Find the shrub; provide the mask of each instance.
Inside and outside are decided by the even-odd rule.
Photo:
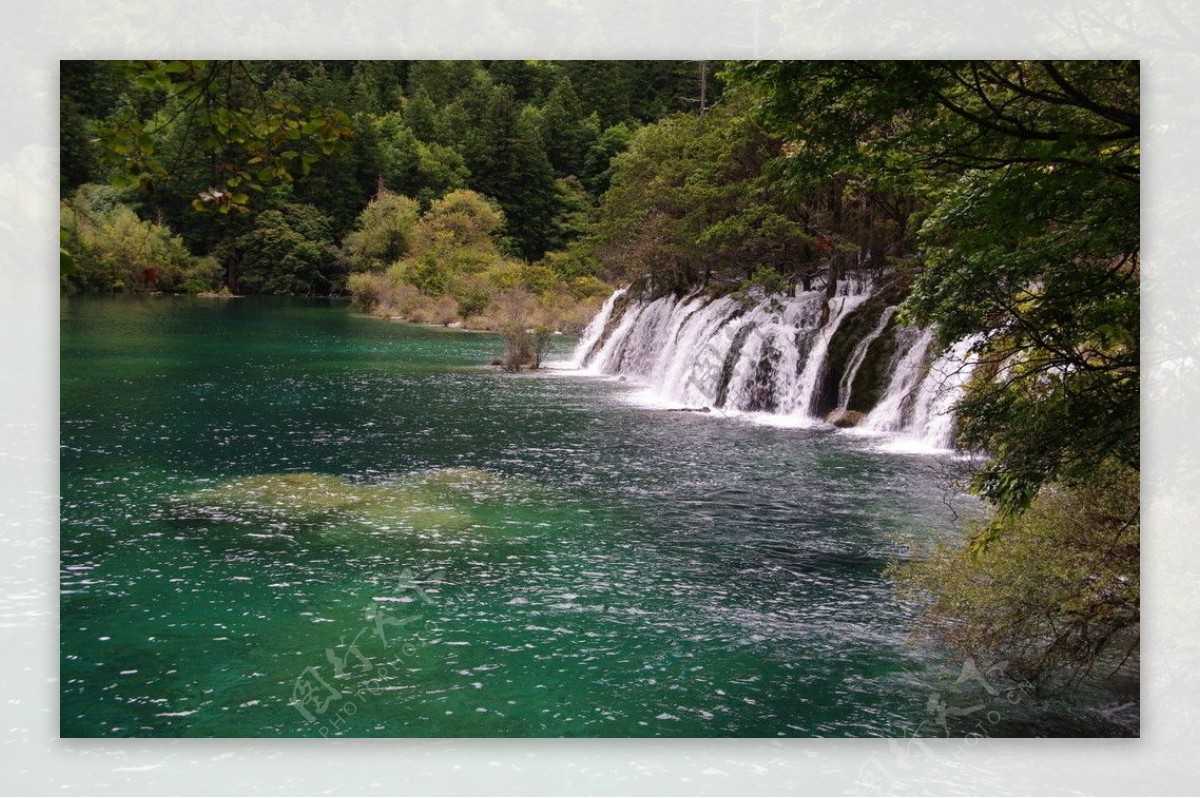
[[[606,297],[614,291],[611,287],[595,276],[587,275],[571,279],[568,283],[568,291],[573,299],[580,301],[591,298]]]
[[[413,199],[384,190],[371,200],[359,216],[354,229],[343,241],[341,253],[349,269],[356,271],[382,271],[398,259],[409,253],[411,248],[420,210],[419,204]]]
[[[366,312],[373,312],[382,304],[389,295],[389,282],[387,276],[377,273],[362,272],[349,275],[347,286],[351,294],[353,302],[358,308]]]
[[[123,194],[109,187],[84,185],[60,205],[61,246],[68,256],[72,267],[61,276],[62,288],[69,290],[108,292],[198,292],[214,289],[220,278],[220,270],[211,258],[194,258],[178,236],[165,225],[140,219],[132,208],[122,202]]]
[[[933,544],[908,563],[891,566],[889,571],[898,581],[903,596],[930,601],[919,628],[919,635],[988,662],[1004,661],[1008,675],[1042,686],[1060,684],[1077,685],[1098,667],[1114,673],[1137,653],[1139,621],[1139,499],[1137,471],[1113,465],[1091,485],[1072,488],[1056,486],[1043,490],[1028,510],[1019,516],[1003,515],[985,525],[976,525],[974,538],[965,546],[941,540]]]
[[[469,276],[457,279],[451,293],[457,301],[458,316],[464,319],[484,313],[491,300],[491,292],[486,282],[477,276]]]
[[[603,297],[611,290],[595,276],[580,273],[569,278],[558,267],[579,266],[579,259],[550,257],[530,265],[502,255],[495,238],[503,223],[503,216],[490,202],[474,192],[461,190],[434,202],[415,227],[410,254],[393,262],[383,274],[363,273],[352,275],[348,285],[356,304],[366,311],[423,323],[446,323],[469,320],[472,327],[513,332],[513,357],[524,363],[538,362],[545,340],[533,341],[533,357],[518,339],[528,329],[579,331],[585,325]]]

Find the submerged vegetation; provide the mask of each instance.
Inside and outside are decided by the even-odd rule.
[[[64,62],[62,108],[62,283],[65,291],[349,294],[360,309],[383,317],[504,331],[506,369],[538,364],[547,334],[580,331],[616,284],[646,300],[701,292],[747,304],[747,297],[814,290],[833,298],[847,280],[870,282],[874,313],[849,319],[862,336],[899,323],[931,329],[942,348],[965,340],[979,365],[957,410],[957,445],[988,455],[967,479],[995,514],[964,543],[946,542],[891,569],[903,593],[928,599],[922,632],[943,645],[1011,663],[1014,675],[1062,685],[1098,673],[1097,663],[1135,661],[1138,626],[1140,182],[1139,75],[1136,61],[735,62],[716,68],[707,62],[323,62]],[[818,404],[851,424],[867,407],[839,402],[837,374],[826,375]],[[828,355],[838,364],[871,365],[885,356],[838,342]]]
[[[365,524],[378,531],[424,535],[463,529],[479,521],[474,512],[484,497],[520,503],[527,490],[488,472],[468,467],[425,470],[379,483],[361,483],[337,476],[308,472],[268,473],[238,478],[177,497],[172,514],[175,519],[208,518],[224,521],[271,521],[276,529],[287,529],[306,524],[322,528],[350,524]]]

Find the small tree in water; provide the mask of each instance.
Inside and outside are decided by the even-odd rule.
[[[546,342],[549,340],[550,330],[542,325],[532,329],[519,327],[506,328],[503,334],[506,342],[506,350],[502,364],[506,371],[516,372],[524,365],[534,370],[539,368],[544,354]]]
[[[508,371],[516,371],[525,366],[535,369],[539,368],[546,345],[552,332],[544,317],[545,313],[534,296],[519,287],[501,294],[496,303],[501,321],[500,328],[505,339],[506,349],[501,365]]]

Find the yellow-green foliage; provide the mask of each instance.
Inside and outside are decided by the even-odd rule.
[[[989,524],[977,526],[968,545],[939,540],[910,561],[889,568],[905,597],[932,601],[919,626],[920,635],[987,662],[1004,662],[1009,675],[1041,684],[1075,683],[1097,670],[1105,674],[1136,658],[1139,626],[1139,497],[1137,472],[1114,465],[1090,487],[1069,489],[1058,486],[1044,489],[1025,514],[998,517]]]
[[[473,252],[488,256],[498,255],[494,237],[504,224],[504,217],[499,208],[474,191],[461,188],[432,203],[418,224],[414,251],[418,254],[433,252],[443,255],[458,252]]]
[[[411,250],[415,228],[420,216],[420,206],[415,200],[391,192],[383,191],[370,201],[359,217],[354,230],[343,240],[342,251],[351,268],[357,271],[381,271]]]
[[[421,323],[449,324],[457,321],[478,329],[539,328],[576,331],[583,328],[611,288],[581,267],[579,258],[558,253],[531,264],[506,256],[497,241],[504,225],[504,215],[494,204],[472,190],[456,190],[438,200],[412,225],[407,255],[394,261],[385,271],[352,273],[348,286],[358,306],[369,313]]]
[[[69,290],[112,292],[151,292],[196,293],[216,289],[222,274],[219,265],[212,257],[194,258],[180,238],[164,225],[140,219],[132,209],[120,201],[121,194],[108,187],[85,185],[60,204],[60,222],[64,250],[70,255],[71,268],[62,275],[62,287]]]

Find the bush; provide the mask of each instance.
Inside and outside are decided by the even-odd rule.
[[[349,269],[356,271],[382,271],[411,250],[420,211],[419,204],[413,199],[384,190],[371,200],[359,216],[354,229],[343,241],[341,254]]]
[[[386,275],[375,273],[363,272],[349,275],[347,286],[351,294],[353,302],[358,308],[366,312],[374,312],[385,300],[390,294],[389,280]]]
[[[457,302],[458,316],[463,319],[483,313],[491,301],[491,292],[486,282],[477,276],[469,276],[456,280],[452,293]]]
[[[223,270],[216,258],[209,256],[193,258],[191,265],[186,268],[182,276],[181,288],[184,292],[196,294],[215,291],[222,284]]]
[[[124,194],[108,187],[84,185],[60,205],[61,245],[70,265],[60,280],[65,290],[141,293],[159,291],[177,293],[213,290],[219,282],[220,269],[212,258],[193,258],[180,238],[165,225],[140,219],[132,208],[122,202]]]
[[[573,299],[580,301],[592,298],[606,297],[613,292],[613,288],[596,277],[588,275],[571,279],[568,284],[568,291]]]
[[[506,344],[506,348],[502,364],[505,370],[514,372],[525,366],[535,369],[539,368],[545,344],[550,334],[545,330],[523,329],[516,326],[503,331]]]
[[[434,202],[414,228],[411,252],[388,267],[384,274],[364,272],[351,275],[348,285],[356,304],[365,311],[422,323],[468,322],[474,327],[512,332],[514,357],[521,365],[539,361],[544,340],[532,342],[532,350],[520,339],[528,329],[580,331],[610,289],[593,275],[572,273],[570,278],[560,266],[578,267],[582,261],[576,257],[549,257],[531,265],[503,256],[495,238],[503,223],[503,216],[490,202],[474,192],[461,190]]]
[[[975,526],[973,538],[966,547],[945,541],[936,542],[912,561],[889,567],[905,597],[928,600],[928,608],[919,626],[919,635],[985,661],[1004,661],[1008,675],[1040,686],[1077,685],[1098,668],[1113,674],[1137,655],[1139,622],[1139,499],[1137,471],[1113,465],[1090,486],[1068,489],[1060,486],[1044,489],[1024,515],[1001,516],[986,525]]]

